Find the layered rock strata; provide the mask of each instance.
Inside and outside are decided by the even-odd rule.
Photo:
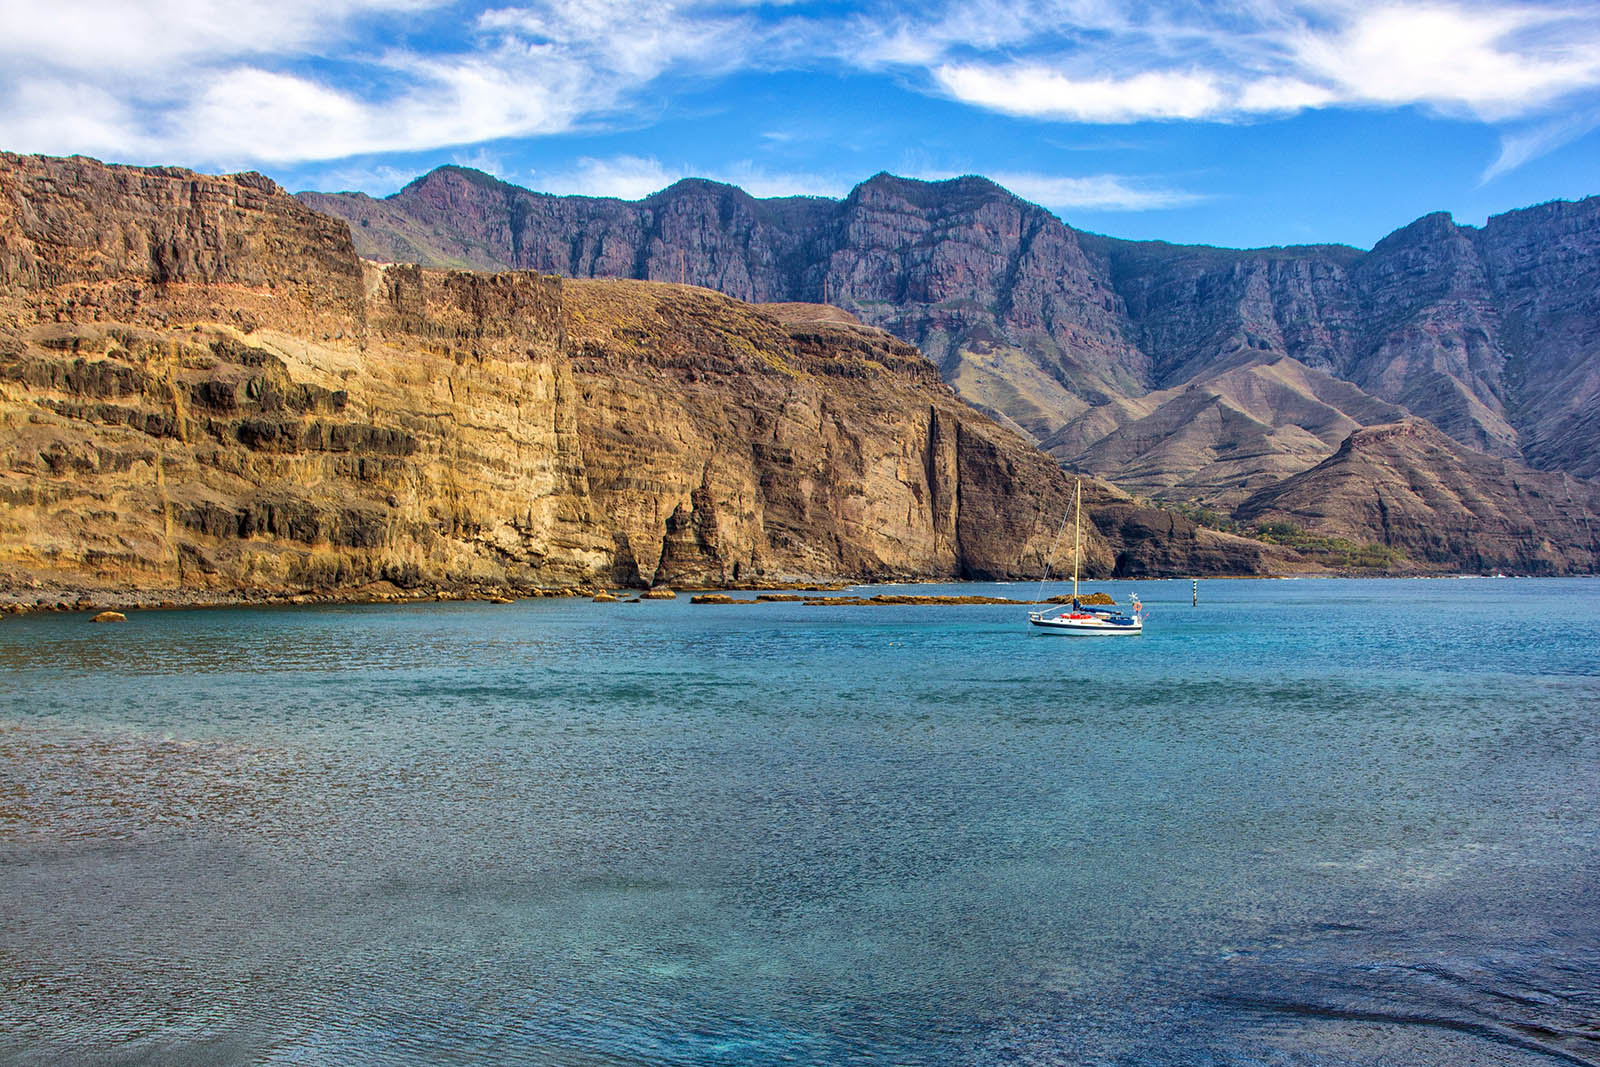
[[[256,174],[225,177],[4,154],[0,165],[0,564],[11,586],[213,591],[221,596],[464,586],[518,588],[579,583],[708,585],[784,578],[1037,576],[1053,549],[1070,482],[1047,457],[959,401],[912,346],[832,311],[787,306],[765,311],[701,288],[634,282],[570,282],[533,272],[467,273],[360,261],[345,225],[309,209]],[[1254,572],[1288,565],[1269,547],[1205,530],[1088,484],[1087,573]]]
[[[980,177],[928,184],[879,174],[839,201],[814,198],[755,199],[732,187],[691,179],[638,202],[536,194],[462,168],[441,168],[382,201],[355,194],[302,194],[308,203],[351,220],[359,249],[380,258],[438,264],[528,268],[576,277],[624,277],[688,281],[748,300],[830,302],[923,348],[961,395],[1079,467],[1158,496],[1228,504],[1276,477],[1326,459],[1353,428],[1419,414],[1472,449],[1582,476],[1600,476],[1600,198],[1544,205],[1492,218],[1484,228],[1457,226],[1444,214],[1421,218],[1365,252],[1341,246],[1240,250],[1129,242],[1082,233]],[[1214,398],[1211,418],[1175,425],[1170,394],[1192,387]],[[1255,470],[1239,470],[1240,442],[1250,438],[1278,457]],[[1325,378],[1346,386],[1336,403]]]
[[[387,260],[547,271],[570,277],[616,277],[689,282],[754,302],[802,302],[838,305],[920,347],[967,400],[1039,439],[1095,402],[1141,390],[1149,371],[1143,354],[1127,340],[1119,299],[1080,248],[1074,233],[1053,216],[979,177],[929,184],[882,174],[859,186],[843,201],[804,197],[756,200],[735,187],[690,179],[635,204],[612,199],[539,195],[460,167],[440,168],[385,201],[354,194],[300,194],[308,204],[348,219],[362,253]]]

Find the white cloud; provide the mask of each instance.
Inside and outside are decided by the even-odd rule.
[[[1131,24],[1126,5],[1109,0],[950,0],[944,3],[921,4],[899,14],[859,13],[847,19],[848,33],[834,36],[832,48],[854,66],[940,66],[956,53],[1001,52],[1058,34],[1105,36],[1123,34]],[[810,45],[817,51],[829,51],[828,39],[820,35]]]
[[[679,60],[693,57],[699,70],[708,72],[744,61],[748,53],[739,41],[751,33],[751,21],[745,16],[718,16],[690,0],[546,0],[522,7],[487,10],[478,18],[479,29],[505,35],[510,42],[585,57],[592,69],[603,69],[615,76],[641,82],[648,81]]]
[[[410,169],[379,164],[368,166],[355,165],[334,167],[315,172],[296,186],[327,192],[360,191],[376,197],[386,196],[395,192],[416,178],[416,172]]]
[[[1048,208],[1064,211],[1145,211],[1186,206],[1203,201],[1207,197],[1154,183],[1147,179],[1114,174],[1074,176],[1018,171],[1000,171],[985,176],[1021,198]],[[922,181],[943,181],[962,176],[952,169],[918,169],[914,176]]]
[[[808,196],[843,197],[849,190],[855,181],[815,173],[772,171],[747,160],[714,169],[714,179],[738,186],[757,198]]]
[[[442,50],[422,51],[418,19],[454,0],[50,0],[11,0],[0,5],[0,146],[24,151],[83,152],[143,161],[286,163],[479,145],[496,139],[554,134],[638,112],[647,93],[736,71],[884,71],[977,108],[1044,121],[1114,124],[1148,121],[1240,121],[1329,107],[1413,108],[1515,127],[1491,171],[1499,174],[1538,153],[1570,114],[1588,111],[1600,97],[1600,9],[1570,0],[1432,0],[1368,4],[1353,0],[1248,0],[1232,5],[1196,5],[1173,0],[870,0],[867,10],[740,0],[515,0],[459,19],[463,35]],[[744,179],[768,192],[836,190],[827,176],[759,172],[754,166]],[[636,192],[650,168],[623,168],[612,174],[577,175]]]
[[[946,94],[973,105],[1008,114],[1076,122],[1119,123],[1202,119],[1224,121],[1328,107],[1421,107],[1495,122],[1538,113],[1574,92],[1600,89],[1600,16],[1526,7],[1411,6],[1368,8],[1329,4],[1279,11],[1264,5],[1246,32],[1170,17],[1103,30],[1108,40],[1099,48],[1075,45],[1048,56],[960,62],[929,61],[929,75]]]
[[[352,19],[437,6],[449,0],[231,0],[226,5],[210,0],[14,0],[0,6],[0,55],[10,64],[33,68],[52,68],[96,74],[169,71],[178,62],[302,52],[314,48]]]
[[[46,77],[25,82],[16,88],[7,108],[0,112],[0,143],[13,150],[56,154],[117,155],[130,138],[137,139],[140,119],[128,102],[101,86]]]
[[[508,174],[508,169],[501,157],[481,147],[471,152],[458,152],[453,155],[451,161],[456,165],[478,170],[504,180]]]
[[[619,156],[607,159],[583,157],[570,169],[546,173],[535,172],[530,187],[540,191],[561,195],[574,195],[639,200],[690,175],[684,170],[669,170],[656,159],[633,156]]]
[[[1337,103],[1339,99],[1338,92],[1325,86],[1312,84],[1298,78],[1286,77],[1270,77],[1243,85],[1234,98],[1234,105],[1239,111],[1250,114],[1288,113],[1324,107]]]
[[[809,195],[838,197],[849,189],[840,179],[804,173],[774,173],[746,160],[719,168],[703,169],[681,165],[668,167],[656,158],[625,155],[606,158],[583,157],[574,166],[560,171],[535,172],[529,184],[531,188],[561,195],[576,195],[638,200],[686,178],[699,177],[738,186],[754,197],[761,198]]]
[[[1111,174],[1072,177],[1032,173],[1002,172],[992,175],[995,181],[1023,198],[1047,207],[1066,210],[1103,211],[1144,211],[1186,206],[1202,201],[1204,196],[1150,184],[1142,180]]]
[[[1295,55],[1307,76],[1321,79],[1345,102],[1386,105],[1420,104],[1494,120],[1520,116],[1539,109],[1571,91],[1600,84],[1600,36],[1594,24],[1573,26],[1554,13],[1524,8],[1480,9],[1405,6],[1364,11],[1337,33],[1306,35],[1296,43]],[[1549,31],[1563,28],[1587,29],[1573,37]]]
[[[202,144],[223,158],[255,158],[274,161],[290,158],[329,158],[372,151],[370,117],[360,100],[300,77],[245,67],[225,72],[213,80],[193,104],[175,116],[176,136],[190,151]],[[368,132],[350,136],[358,128]],[[330,150],[348,144],[342,151]]]
[[[466,48],[429,54],[382,42],[406,39],[401,27],[373,28],[379,16],[444,3],[440,0],[247,0],[225,6],[194,0],[64,0],[0,5],[0,145],[26,151],[88,151],[123,159],[292,162],[476,144],[494,139],[565,132],[583,119],[620,110],[630,95],[671,69],[716,72],[748,59],[746,17],[697,18],[693,0],[547,0],[486,12],[471,24]]]
[[[1497,159],[1484,171],[1479,184],[1486,183],[1521,166],[1526,163],[1585,135],[1600,125],[1600,108],[1594,108],[1516,129],[1503,135]]]
[[[1001,67],[953,65],[936,68],[933,75],[952,95],[964,101],[1009,114],[1095,123],[1120,123],[1149,119],[1190,119],[1211,116],[1224,109],[1225,98],[1214,77],[1202,72],[1145,72],[1122,78],[1111,77],[1076,79],[1031,63]]]

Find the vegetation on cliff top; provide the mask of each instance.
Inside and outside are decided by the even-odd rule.
[[[1334,570],[1377,571],[1388,572],[1415,568],[1404,549],[1370,542],[1360,543],[1344,537],[1318,535],[1293,522],[1278,520],[1250,523],[1237,521],[1216,509],[1190,503],[1178,502],[1165,505],[1204,527],[1269,544],[1288,547],[1303,557]]]

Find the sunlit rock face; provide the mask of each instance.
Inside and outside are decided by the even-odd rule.
[[[1231,505],[1257,489],[1330,456],[1353,428],[1418,414],[1472,449],[1582,476],[1600,475],[1599,366],[1600,199],[1548,204],[1496,217],[1479,230],[1432,214],[1392,234],[1368,253],[1341,245],[1241,250],[1122,241],[1081,232],[980,177],[930,183],[878,175],[843,198],[753,199],[734,187],[686,180],[639,202],[536,194],[460,168],[440,168],[384,201],[355,194],[302,194],[307,203],[351,220],[358,249],[379,259],[488,268],[528,268],[575,277],[624,277],[689,282],[748,300],[830,302],[919,346],[961,396],[1075,465],[1155,496]],[[1175,439],[1174,395],[1192,387],[1214,400],[1210,415]],[[1335,397],[1325,378],[1351,386]]]
[[[585,582],[698,584],[819,577],[984,577],[1040,574],[1067,505],[1071,483],[1050,458],[959,400],[915,348],[836,309],[794,304],[760,308],[696,286],[624,281],[570,281],[532,271],[478,273],[363,262],[344,223],[312,210],[257,174],[222,177],[6,154],[0,161],[0,550],[9,581],[129,589],[194,589],[265,594],[362,588],[527,587]],[[1148,549],[1085,520],[1089,573],[1278,568],[1268,547],[1187,526],[1179,548]],[[1114,488],[1089,482],[1087,510],[1124,499]]]

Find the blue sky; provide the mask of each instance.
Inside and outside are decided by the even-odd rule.
[[[1544,200],[1600,194],[1600,6],[1587,2],[1381,4],[1331,0],[1190,4],[1093,0],[988,0],[860,3],[549,0],[485,4],[427,0],[50,0],[10,0],[0,11],[0,148],[218,171],[260,169],[291,189],[359,189],[381,196],[440,163],[470,164],[532,189],[636,198],[690,174],[738,183],[756,195],[839,195],[879,170],[929,179],[981,172],[1083,228],[1119,236],[1234,245],[1337,242],[1366,246],[1425,212],[1447,209],[1464,223]]]

